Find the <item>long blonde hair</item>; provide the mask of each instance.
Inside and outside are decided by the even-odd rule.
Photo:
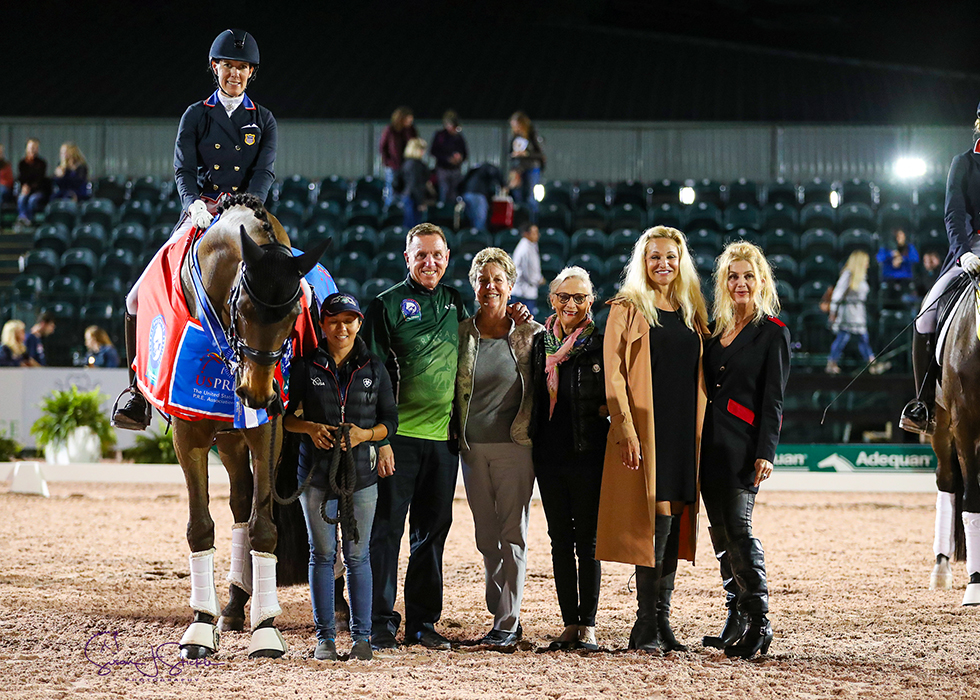
[[[678,305],[685,324],[697,333],[705,333],[707,328],[707,311],[696,268],[687,246],[685,235],[679,230],[664,226],[656,226],[645,231],[634,245],[630,259],[622,274],[622,286],[612,302],[629,302],[637,308],[651,326],[659,326],[659,318],[652,286],[646,270],[647,247],[652,239],[667,239],[676,245],[678,250],[678,275],[668,288],[667,298]]]
[[[17,341],[17,334],[26,330],[24,322],[20,320],[14,319],[5,323],[0,334],[0,344],[9,348],[14,356],[20,356],[26,354],[26,347],[23,342]]]
[[[714,272],[714,285],[715,289],[713,311],[715,323],[714,336],[718,336],[733,328],[735,324],[734,312],[735,306],[728,289],[727,282],[730,268],[733,263],[743,261],[749,263],[756,277],[755,308],[753,323],[758,323],[767,316],[777,316],[781,310],[772,269],[762,250],[757,245],[744,241],[736,241],[728,244],[717,260]]]
[[[65,150],[65,156],[60,163],[60,167],[66,170],[74,170],[86,163],[85,159],[77,145],[73,142],[66,142],[62,145]]]
[[[843,272],[850,272],[850,276],[849,289],[856,292],[860,286],[866,279],[870,259],[868,253],[860,249],[856,249],[850,254],[845,264]]]

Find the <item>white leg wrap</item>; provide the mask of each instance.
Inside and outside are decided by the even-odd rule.
[[[247,523],[235,523],[232,530],[231,561],[227,581],[251,595],[252,591],[252,568],[249,555],[250,547]]]
[[[980,572],[980,513],[973,513],[963,512],[962,516],[966,541],[967,559],[967,573],[971,574]]]
[[[268,553],[253,551],[251,552],[252,564],[252,582],[253,588],[250,609],[250,623],[253,631],[265,620],[280,615],[282,611],[278,603],[276,585],[276,556]]]
[[[217,617],[219,613],[214,576],[214,565],[213,561],[215,548],[204,551],[191,553],[189,559],[190,563],[191,593],[189,604],[193,610]]]
[[[213,652],[218,650],[219,642],[219,633],[215,625],[201,622],[196,622],[191,624],[185,632],[179,643],[181,647],[188,645],[194,645],[206,648]]]
[[[934,556],[943,555],[952,560],[954,552],[955,493],[937,492],[934,549]]]

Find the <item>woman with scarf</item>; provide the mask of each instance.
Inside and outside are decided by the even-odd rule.
[[[532,353],[534,397],[531,426],[533,461],[552,546],[552,558],[556,590],[564,626],[563,633],[549,646],[550,650],[596,649],[595,624],[600,585],[600,564],[595,559],[596,531],[605,444],[609,425],[606,405],[602,354],[603,338],[592,318],[591,309],[595,296],[589,273],[580,267],[566,268],[551,282],[549,300],[555,311],[545,322],[545,331],[535,337]]]

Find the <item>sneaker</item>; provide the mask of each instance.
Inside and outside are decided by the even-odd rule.
[[[872,375],[878,375],[883,373],[887,371],[892,367],[892,363],[888,361],[881,362],[876,361],[870,366],[869,371]]]
[[[369,641],[365,639],[354,641],[350,654],[350,659],[355,660],[373,660],[373,653],[371,645]]]
[[[837,375],[841,373],[841,369],[837,363],[829,359],[825,368],[825,373],[833,375]]]
[[[322,661],[335,661],[339,658],[336,651],[335,642],[332,640],[320,640],[317,645],[314,654],[314,659]]]
[[[391,649],[396,649],[399,645],[395,635],[388,631],[384,631],[373,635],[371,641],[371,645],[374,650]]]
[[[598,650],[598,646],[595,633],[595,626],[580,625],[578,629],[578,639],[577,643],[580,648],[592,651]]]

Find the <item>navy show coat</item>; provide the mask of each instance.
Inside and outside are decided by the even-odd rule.
[[[980,229],[980,139],[974,148],[954,157],[948,175],[945,203],[945,224],[950,246],[941,271],[944,272],[953,267],[964,253],[971,251],[977,234]]]
[[[215,200],[221,193],[249,192],[265,203],[274,180],[274,166],[277,149],[277,122],[269,110],[253,102],[246,94],[241,104],[229,117],[219,100],[217,91],[207,99],[190,105],[181,118],[175,146],[174,163],[177,188],[184,210],[201,195]]]
[[[741,331],[727,348],[722,346],[719,337],[712,337],[706,343],[703,361],[709,401],[702,432],[700,481],[702,490],[727,487],[742,488],[757,492],[753,484],[755,473],[754,463],[758,458],[774,462],[782,420],[783,399],[790,369],[790,334],[784,323],[777,318],[767,317],[757,325],[750,323]]]

